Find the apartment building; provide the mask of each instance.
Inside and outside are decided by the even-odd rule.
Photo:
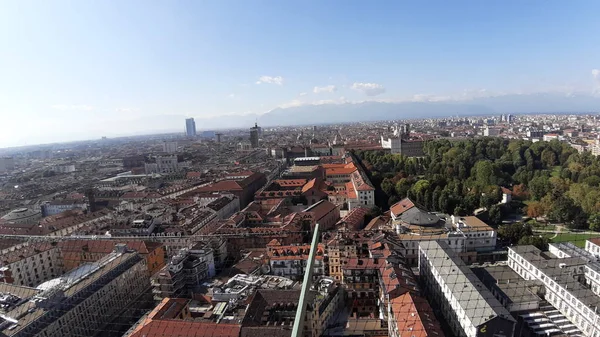
[[[65,273],[78,267],[83,264],[98,261],[114,250],[115,242],[107,240],[68,240],[58,243],[62,262]],[[130,241],[120,242],[127,245],[127,247],[136,251],[146,260],[145,264],[147,268],[148,276],[151,276],[160,270],[165,266],[165,247],[161,242],[143,241]]]
[[[167,265],[160,271],[152,276],[151,282],[154,299],[161,300],[168,297],[189,297],[195,288],[199,286],[203,280],[214,277],[215,273],[215,266],[213,253],[211,249],[207,247],[199,248],[193,249],[182,249],[177,255],[173,256]]]
[[[446,242],[440,241],[419,242],[419,269],[424,293],[440,314],[445,318],[454,334],[461,337],[490,336],[502,336],[509,337],[513,336],[516,321],[511,315],[468,267],[455,251]]]
[[[35,287],[41,283],[62,275],[64,271],[63,261],[59,247],[56,243],[43,242],[37,243],[28,243],[3,250],[0,255],[0,282],[23,286]]]
[[[87,203],[82,201],[72,200],[52,200],[54,201],[49,201],[42,204],[41,207],[42,216],[44,217],[61,213],[66,211],[78,209],[79,210],[87,210]]]
[[[300,295],[300,291],[294,290],[283,290],[259,289],[252,296],[243,319],[240,337],[248,337],[260,335],[267,336],[291,336],[292,328],[294,323]],[[306,295],[309,299],[304,324],[303,337],[320,337],[326,329],[334,325],[339,310],[342,310],[344,302],[344,289],[328,277],[317,280]]]
[[[525,280],[536,280],[542,283],[546,293],[545,298],[550,304],[561,312],[574,326],[568,333],[573,334],[580,331],[586,336],[600,336],[600,330],[597,323],[600,316],[598,309],[600,305],[600,298],[590,289],[582,284],[598,277],[596,272],[591,272],[598,269],[598,263],[585,257],[583,250],[573,249],[574,245],[559,245],[551,246],[552,252],[543,252],[531,245],[508,247],[508,265]]]
[[[379,285],[379,270],[387,262],[382,258],[351,258],[346,260],[346,263],[342,265],[343,284],[345,284],[348,293],[349,305],[352,314],[357,317],[368,317],[379,312],[378,307]]]
[[[0,335],[12,337],[31,336],[49,337],[94,336],[108,324],[119,318],[119,314],[131,305],[148,291],[150,285],[143,259],[137,252],[129,251],[126,245],[117,245],[114,251],[97,262],[85,264],[74,270],[57,278],[46,282],[38,286],[34,295],[19,301],[15,307],[5,315],[13,324],[1,326]]]
[[[338,282],[342,282],[343,276],[342,267],[348,259],[357,258],[369,258],[369,242],[372,238],[372,233],[350,232],[339,232],[334,234],[327,232],[322,235],[322,239],[326,246],[328,258],[328,275]]]
[[[218,323],[209,318],[197,317],[199,308],[191,307],[189,299],[173,298],[164,298],[160,303],[145,319],[141,320],[128,331],[124,336],[127,337],[162,337],[166,336],[166,330],[171,334],[175,334],[179,337],[206,337],[210,336],[229,337],[239,337],[240,333],[240,325],[223,320]],[[204,315],[212,318],[218,316],[211,313],[221,314],[223,306],[219,306],[210,311],[210,315]]]
[[[340,218],[340,211],[338,207],[334,204],[326,200],[321,200],[316,203],[303,210],[302,213],[303,217],[311,220],[314,228],[314,225],[318,223],[321,231],[333,229],[335,225]]]
[[[267,253],[271,274],[288,278],[295,280],[302,280],[306,271],[308,257],[310,252],[311,245],[281,245],[280,241],[273,239],[267,246]],[[319,244],[316,253],[313,274],[313,278],[317,279],[319,277],[326,275],[326,269],[324,259],[325,249],[324,245]]]
[[[441,327],[435,316],[433,311],[426,299],[422,296],[415,276],[402,257],[395,255],[389,255],[389,251],[383,255],[388,255],[385,265],[380,268],[379,272],[380,292],[379,296],[380,314],[387,322],[388,330],[388,336],[393,337],[413,336],[417,337],[444,336]],[[388,250],[386,246],[384,250]]]

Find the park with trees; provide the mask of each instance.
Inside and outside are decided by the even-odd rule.
[[[506,214],[522,212],[526,216],[540,220],[560,223],[571,229],[600,231],[600,159],[588,152],[580,153],[566,143],[555,140],[548,142],[535,142],[488,137],[452,141],[445,139],[430,140],[424,143],[425,157],[416,158],[376,151],[354,151],[355,155],[360,159],[378,190],[375,200],[383,210],[406,196],[429,210],[458,215],[467,215],[479,208],[487,208],[490,224],[499,225]],[[503,188],[511,191],[513,201],[507,204],[500,205]]]

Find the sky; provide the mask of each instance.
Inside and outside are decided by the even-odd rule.
[[[0,147],[95,138],[160,130],[161,125],[149,121],[171,116],[175,119],[196,117],[199,130],[206,117],[261,114],[275,108],[311,104],[376,101],[466,100],[481,96],[546,92],[600,94],[600,2],[595,0],[441,1],[276,0],[160,1],[117,1],[0,0]]]

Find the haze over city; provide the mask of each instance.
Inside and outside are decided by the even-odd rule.
[[[235,1],[189,2],[108,1],[98,2],[64,1],[5,1],[0,4],[0,74],[0,147],[161,132],[182,132],[181,119],[195,117],[199,128],[249,127],[264,114],[277,108],[304,107],[310,114],[312,105],[342,105],[341,116],[348,104],[370,101],[385,102],[470,102],[482,107],[481,112],[591,112],[599,107],[600,74],[597,12],[600,8],[598,1],[504,1],[500,2],[458,1],[407,2],[393,1],[364,2],[352,1]],[[460,106],[446,110],[458,114],[469,111]],[[327,123],[327,109],[317,110]],[[428,115],[426,108],[412,113]],[[308,125],[316,121],[295,119]],[[543,100],[530,95],[544,93]],[[389,113],[389,119],[405,117]],[[272,124],[266,118],[263,125]]]
[[[452,1],[268,0],[166,1],[0,0],[0,337],[600,337],[600,50],[600,1]]]

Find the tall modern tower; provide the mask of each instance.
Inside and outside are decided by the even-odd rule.
[[[186,135],[189,137],[195,137],[196,135],[196,127],[195,123],[194,118],[189,118],[187,119],[186,120]]]
[[[250,129],[250,141],[252,148],[258,148],[259,146],[259,132],[260,128],[258,126],[256,122],[255,125],[255,126],[251,128]]]

